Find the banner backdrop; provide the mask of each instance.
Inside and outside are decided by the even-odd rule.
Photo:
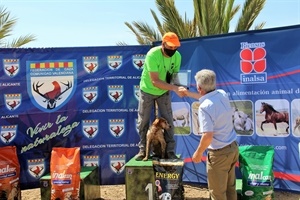
[[[151,46],[117,46],[115,47],[92,47],[29,49],[0,49],[0,109],[0,146],[16,146],[21,167],[21,189],[39,187],[39,178],[50,171],[50,154],[53,147],[80,147],[81,166],[99,166],[100,184],[123,184],[125,180],[125,165],[138,151],[137,145],[139,138],[136,126],[140,75],[143,68],[145,55]],[[182,67],[178,76],[180,82],[191,90],[196,91],[194,77],[196,72],[204,68],[212,69],[216,71],[218,88],[224,89],[229,95],[233,111],[233,122],[238,135],[239,145],[273,145],[275,150],[274,164],[275,188],[298,191],[300,184],[300,88],[299,84],[300,46],[299,40],[300,26],[280,28],[182,40],[182,46],[178,49],[182,55]],[[199,127],[197,117],[198,101],[190,98],[180,98],[172,93],[172,105],[177,147],[176,151],[185,161],[183,181],[187,182],[206,183],[205,154],[202,163],[198,164],[191,162],[191,157],[198,145],[201,135],[198,131]]]
[[[0,146],[5,146],[9,145],[16,146],[21,166],[21,188],[32,187],[39,187],[39,178],[49,172],[51,147],[80,147],[81,161],[81,166],[99,166],[100,184],[115,184],[124,183],[124,164],[138,152],[136,145],[139,139],[136,129],[137,107],[140,76],[146,52],[151,48],[147,46],[118,46],[116,47],[61,48],[31,49],[0,49],[1,68],[0,75],[1,79],[0,86],[1,93],[0,104],[1,119],[0,124],[1,133]]]
[[[191,80],[189,89],[196,92],[194,76],[198,70],[205,68],[215,70],[217,77],[217,87],[225,90],[229,95],[233,111],[233,123],[238,136],[239,145],[273,145],[275,150],[274,163],[275,188],[299,191],[300,185],[300,86],[300,43],[299,39],[300,31],[300,25],[273,29],[229,34],[218,36],[196,38],[182,41],[180,49],[183,59],[182,70],[190,70]],[[198,164],[191,162],[191,157],[198,145],[201,135],[198,131],[199,127],[197,120],[197,111],[199,104],[197,100],[187,98],[181,99],[174,94],[173,101],[176,105],[181,104],[181,108],[185,107],[188,112],[186,119],[191,122],[189,126],[181,124],[183,117],[175,121],[177,140],[177,150],[185,160],[185,171],[183,179],[188,182],[206,182],[206,161]],[[237,167],[237,174],[241,179],[241,175]],[[206,153],[202,160],[206,160]],[[261,173],[256,176],[263,176]]]

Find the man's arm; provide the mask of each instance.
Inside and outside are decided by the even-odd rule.
[[[196,92],[192,92],[188,90],[183,87],[179,88],[181,89],[183,88],[185,89],[179,91],[185,94],[183,95],[186,96],[199,100],[200,96],[201,97],[200,93]]]
[[[159,80],[159,76],[158,72],[149,72],[152,83],[155,87],[165,90],[174,91],[177,95],[181,97],[185,96],[184,94],[185,88],[181,86],[178,86],[170,84],[160,79]]]
[[[198,147],[194,153],[192,158],[193,162],[197,163],[200,162],[201,162],[201,160],[203,153],[211,143],[211,142],[213,138],[213,132],[207,132],[203,133],[199,144]]]

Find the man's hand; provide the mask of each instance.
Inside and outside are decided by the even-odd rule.
[[[195,151],[192,157],[192,161],[195,163],[197,163],[201,162],[202,154],[202,153],[197,152],[199,151]]]
[[[186,97],[190,97],[198,100],[202,95],[198,92],[192,92],[189,90],[181,86],[180,86],[178,90],[180,91],[178,92],[182,95],[181,97],[185,96]]]
[[[175,91],[178,96],[181,97],[187,96],[187,89],[185,87],[181,86],[177,87],[177,89]]]

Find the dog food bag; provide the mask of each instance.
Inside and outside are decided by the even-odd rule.
[[[51,153],[50,169],[51,179],[51,200],[61,200],[70,199],[75,200],[79,199],[80,183],[80,149],[77,147],[72,148],[54,147]]]
[[[274,199],[274,187],[273,183],[274,179],[273,170],[274,146],[239,146],[239,155],[240,169],[242,176],[242,200],[269,200]]]
[[[168,199],[176,200],[180,200],[184,199],[184,189],[182,181],[183,169],[184,164],[183,160],[179,159],[172,160],[168,159],[161,159],[157,160],[153,160],[153,164],[155,181],[156,189],[155,194],[157,200],[164,200]]]
[[[0,200],[21,200],[21,193],[19,181],[20,173],[20,167],[15,146],[6,146],[4,147],[0,147]]]

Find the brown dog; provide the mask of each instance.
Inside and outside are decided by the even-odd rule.
[[[151,149],[153,148],[153,151],[157,154],[162,158],[165,158],[165,154],[166,144],[164,137],[164,129],[167,129],[171,128],[171,125],[169,125],[166,119],[159,117],[160,118],[156,118],[150,127],[147,133],[146,155],[143,161],[147,161],[149,157]]]

